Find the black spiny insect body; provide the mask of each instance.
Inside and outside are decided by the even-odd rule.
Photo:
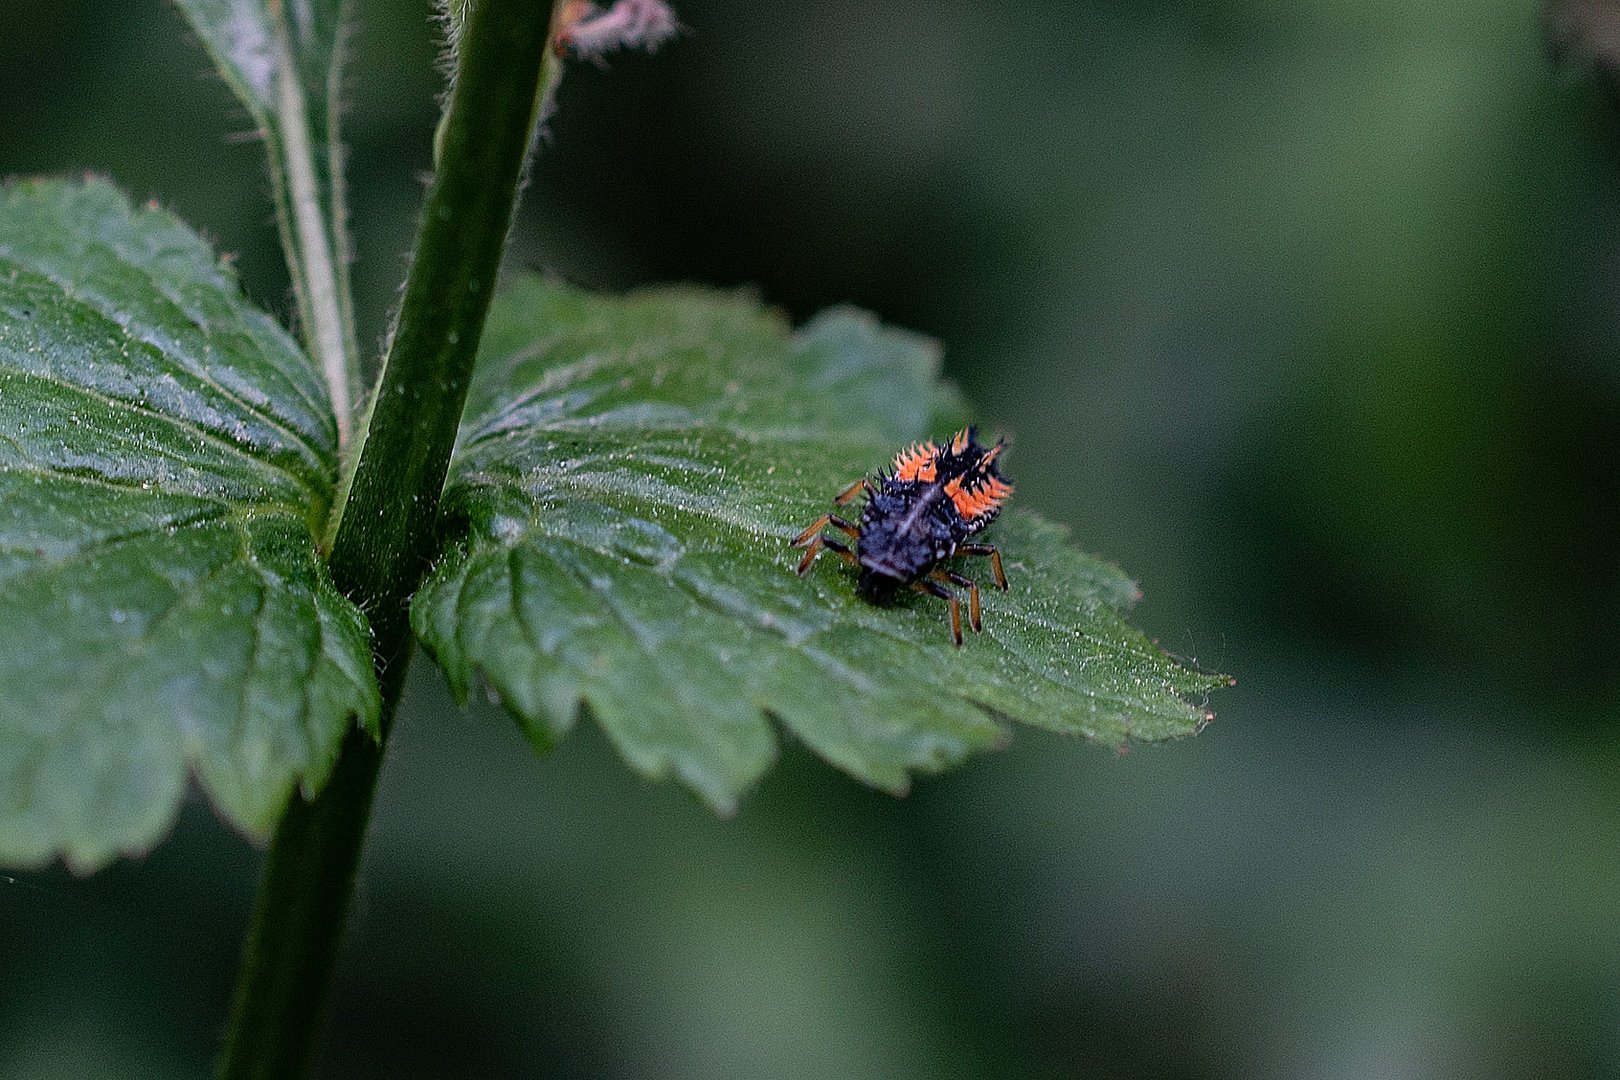
[[[967,542],[995,518],[1014,488],[999,472],[997,461],[1005,446],[1004,439],[987,448],[976,441],[976,430],[969,426],[943,445],[924,443],[899,452],[890,469],[852,483],[834,501],[845,506],[864,492],[867,499],[858,526],[832,513],[822,515],[792,542],[807,549],[797,568],[800,575],[806,573],[824,547],[859,568],[857,588],[864,599],[886,605],[904,588],[948,600],[953,638],[959,647],[963,641],[958,597],[946,585],[966,588],[969,593],[969,622],[975,631],[982,630],[980,595],[977,583],[940,565],[957,555],[988,555],[998,587],[1008,588],[999,552],[991,545]],[[821,532],[829,526],[856,540],[854,548]]]

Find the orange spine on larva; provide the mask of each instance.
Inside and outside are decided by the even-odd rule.
[[[893,466],[895,478],[900,481],[929,483],[936,478],[936,461],[938,453],[937,447],[930,442],[919,445],[915,444],[896,455]]]
[[[982,471],[975,472],[954,478],[946,484],[945,489],[957,511],[964,520],[970,522],[998,510],[1013,491],[1013,485],[995,476],[990,476]]]

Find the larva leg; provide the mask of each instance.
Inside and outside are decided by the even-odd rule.
[[[948,602],[952,634],[956,646],[961,647],[963,640],[960,607],[958,597],[942,585],[930,579],[914,583],[909,586],[912,590],[943,599]]]
[[[975,556],[990,556],[992,569],[998,587],[1005,591],[1009,588],[1007,579],[1003,567],[1001,554],[995,546],[986,544],[966,544],[957,548],[957,554]]]
[[[969,623],[976,632],[982,632],[981,603],[980,589],[977,583],[963,575],[944,569],[937,569],[931,573],[930,577],[936,580],[945,581],[969,590]]]
[[[829,526],[839,529],[853,538],[859,538],[859,528],[835,514],[824,514],[804,530],[791,542],[790,546],[801,546],[809,542],[812,537],[822,529]]]
[[[865,476],[851,484],[835,498],[835,504],[842,506],[852,502],[861,492],[873,490],[870,481]]]
[[[858,566],[858,557],[850,548],[841,542],[833,539],[823,538],[823,544],[827,549],[835,552],[849,564]]]

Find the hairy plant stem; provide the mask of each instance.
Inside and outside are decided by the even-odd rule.
[[[384,700],[384,741],[399,699],[412,643],[407,605],[433,554],[437,508],[534,129],[557,72],[548,47],[547,0],[478,0],[464,26],[437,171],[426,201],[405,293],[329,563],[336,583],[370,615]],[[250,928],[219,1074],[224,1079],[304,1077],[312,1065],[327,993],[335,969],[384,747],[356,731],[346,740],[331,781],[313,801],[293,797],[272,842]]]

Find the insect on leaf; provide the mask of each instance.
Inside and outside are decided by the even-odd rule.
[[[245,301],[234,278],[197,236],[160,209],[135,209],[108,184],[43,182],[0,188],[0,864],[38,864],[59,853],[81,870],[150,845],[173,821],[190,767],[225,817],[249,832],[266,831],[295,785],[319,786],[356,716],[373,725],[379,706],[365,619],[333,588],[314,545],[334,493],[336,426],[320,375],[280,326]]]
[[[800,579],[788,541],[853,480],[885,464],[903,444],[948,433],[960,419],[960,404],[938,384],[935,350],[849,310],[826,313],[796,334],[747,298],[680,289],[603,299],[526,276],[495,302],[447,494],[448,510],[464,529],[413,603],[417,632],[462,694],[480,673],[538,743],[547,746],[569,729],[583,701],[631,765],[650,776],[675,775],[723,812],[768,768],[778,748],[771,718],[836,766],[876,786],[902,792],[914,771],[935,771],[1003,740],[1009,719],[1109,743],[1192,734],[1207,720],[1202,698],[1222,679],[1183,669],[1127,624],[1120,611],[1136,590],[1118,570],[1070,547],[1064,530],[1024,511],[1009,511],[981,536],[1004,550],[1011,590],[985,590],[984,631],[953,647],[940,600],[905,593],[893,607],[877,607],[857,598],[853,570],[829,558]],[[989,568],[958,566],[989,580]]]

